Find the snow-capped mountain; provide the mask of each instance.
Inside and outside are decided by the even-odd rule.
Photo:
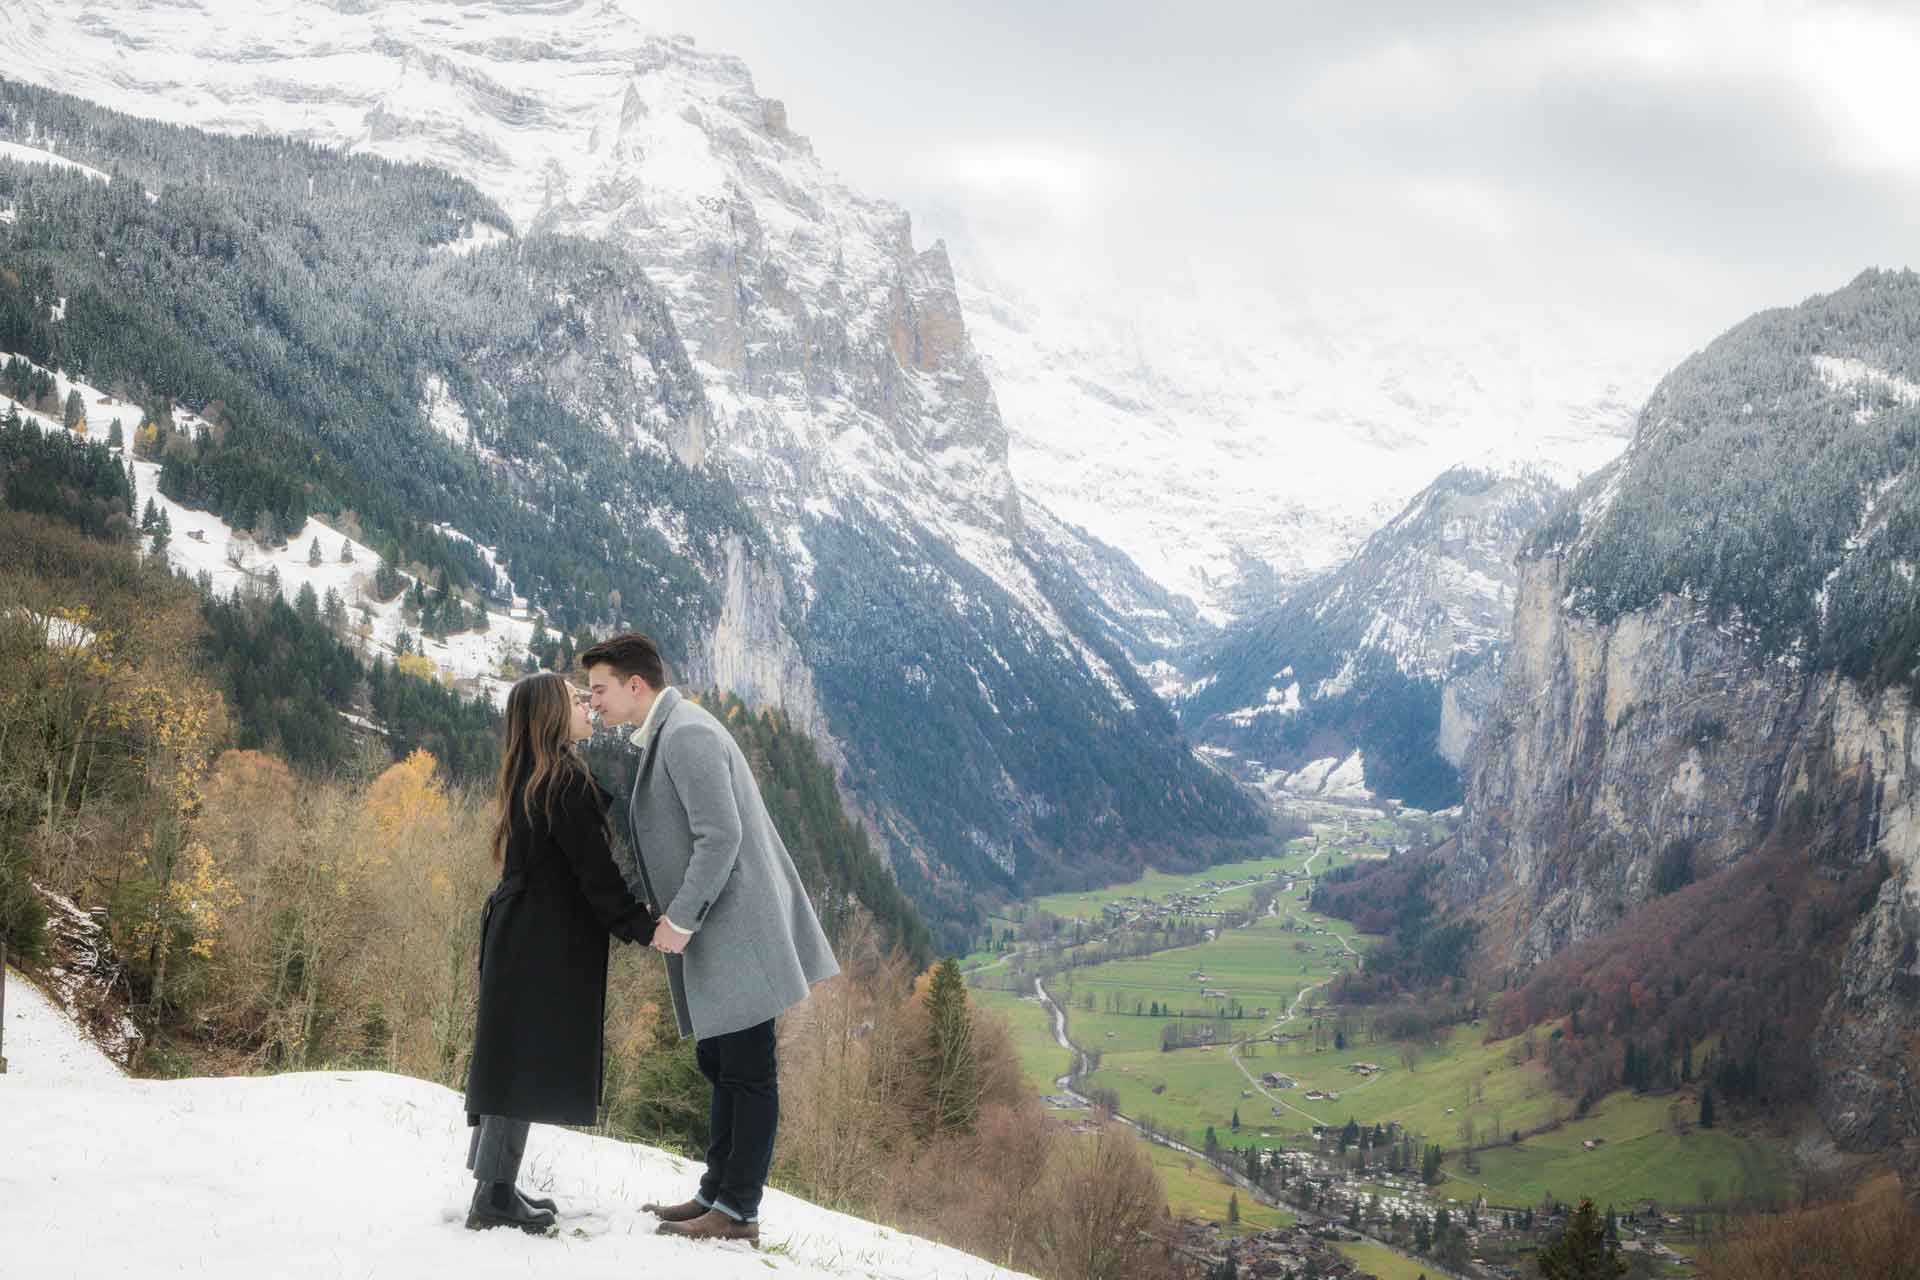
[[[987,373],[974,352],[944,248],[916,248],[906,213],[841,185],[738,61],[650,31],[621,3],[362,3],[110,0],[83,8],[26,0],[0,12],[0,59],[9,72],[134,113],[230,133],[272,132],[389,159],[429,163],[470,179],[506,213],[505,227],[479,216],[450,247],[496,266],[503,252],[531,258],[553,236],[608,242],[645,271],[630,297],[600,270],[591,302],[556,292],[573,339],[547,350],[545,363],[474,386],[421,384],[422,426],[454,444],[515,381],[536,381],[571,413],[639,451],[669,454],[693,477],[724,476],[765,536],[727,536],[717,618],[682,654],[688,674],[786,709],[837,744],[844,777],[873,818],[931,881],[1024,883],[1087,854],[1131,864],[1156,843],[1259,832],[1252,804],[1187,750],[1172,718],[1136,669],[1182,610],[1142,582],[1119,594],[1120,563],[1098,541],[1026,508]],[[677,546],[694,535],[665,510],[659,536]],[[952,885],[941,893],[964,915],[973,897]],[[676,361],[689,361],[698,386],[679,388]],[[655,289],[671,323],[644,315]]]
[[[1458,768],[1486,707],[1497,691],[1500,660],[1513,622],[1516,551],[1565,492],[1553,479],[1529,467],[1497,469],[1455,468],[1429,485],[1347,563],[1294,592],[1282,605],[1234,626],[1192,666],[1205,672],[1180,705],[1183,718],[1203,742],[1238,759],[1257,780],[1280,770],[1300,775],[1287,781],[1319,794],[1327,773],[1364,769],[1367,788],[1429,808],[1452,804],[1459,796]]]
[[[1143,285],[1085,297],[992,279],[992,246],[965,242],[958,252],[965,317],[990,373],[1011,438],[1014,474],[1023,491],[1125,553],[1164,588],[1188,598],[1217,626],[1272,608],[1278,594],[1338,566],[1437,475],[1455,465],[1530,466],[1569,486],[1618,455],[1659,369],[1607,358],[1547,323],[1531,329],[1470,312],[1429,316],[1356,306],[1351,300],[1212,285],[1195,294]]]

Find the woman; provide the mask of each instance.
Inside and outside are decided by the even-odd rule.
[[[653,913],[631,895],[614,860],[607,818],[609,799],[597,786],[574,745],[592,734],[585,698],[556,673],[542,672],[517,681],[508,697],[492,856],[502,879],[487,901],[481,932],[479,998],[475,1045],[467,1082],[466,1109],[474,1129],[467,1163],[477,1182],[466,1224],[471,1230],[507,1225],[538,1233],[554,1225],[554,1202],[525,1197],[514,1186],[530,1123],[594,1124],[601,1090],[603,1020],[610,934],[638,944],[651,940]]]

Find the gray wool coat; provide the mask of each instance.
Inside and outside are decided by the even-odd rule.
[[[678,927],[694,932],[682,955],[666,959],[680,1034],[704,1039],[745,1029],[778,1016],[807,997],[810,986],[840,972],[793,862],[769,816],[745,756],[722,723],[702,707],[669,688],[662,693],[651,740],[643,746],[630,801],[631,832],[642,885],[651,902]]]

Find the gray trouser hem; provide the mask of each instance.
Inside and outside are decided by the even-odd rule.
[[[482,1116],[478,1125],[472,1129],[467,1164],[477,1181],[511,1183],[516,1182],[530,1127],[529,1122],[500,1116]]]

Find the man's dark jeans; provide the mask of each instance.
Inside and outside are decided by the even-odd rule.
[[[772,1157],[778,1120],[778,1097],[775,1023],[771,1019],[745,1030],[697,1040],[696,1053],[699,1070],[713,1086],[707,1166],[696,1200],[738,1221],[755,1222]]]

